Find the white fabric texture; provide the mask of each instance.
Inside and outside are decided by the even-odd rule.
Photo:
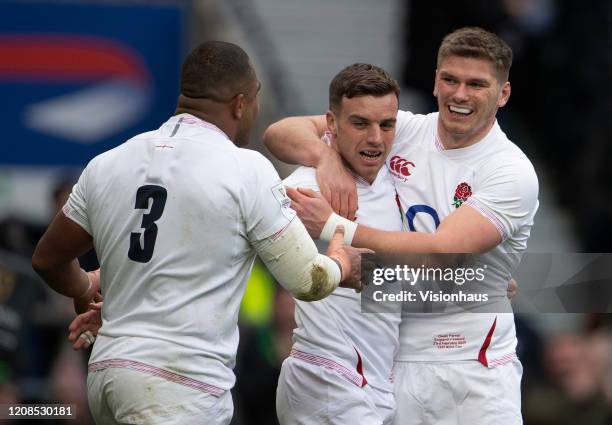
[[[394,369],[396,392],[397,412],[395,418],[395,425],[518,425],[522,425],[521,410],[520,385],[522,374],[522,365],[515,359],[495,368],[486,368],[476,361],[450,362],[398,362]]]
[[[271,163],[257,152],[236,147],[218,127],[187,114],[182,114],[171,118],[157,130],[139,135],[93,159],[83,172],[64,209],[64,213],[92,235],[101,266],[101,288],[105,301],[102,311],[103,324],[90,358],[90,363],[113,359],[138,360],[224,390],[231,389],[235,380],[233,370],[238,339],[238,311],[255,256],[253,242],[268,238],[285,228],[295,216],[282,189],[282,183]]]
[[[404,310],[400,333],[400,349],[397,359],[402,361],[461,360],[477,360],[484,346],[484,365],[495,364],[498,359],[515,352],[516,344],[514,320],[506,294],[507,284],[525,249],[538,205],[538,181],[531,162],[515,144],[511,143],[496,122],[481,141],[465,148],[444,150],[437,134],[438,114],[417,115],[399,110],[396,138],[387,162],[392,179],[399,196],[409,230],[423,232],[434,232],[441,221],[458,208],[473,208],[492,222],[502,236],[503,242],[486,254],[475,256],[475,267],[486,264],[486,280],[480,285],[497,305],[487,310],[495,313],[449,312],[435,310],[427,314]],[[455,196],[460,186],[468,185],[471,193],[465,200]],[[485,340],[493,327],[490,343],[486,347]]]

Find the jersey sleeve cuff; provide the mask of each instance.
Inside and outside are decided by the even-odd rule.
[[[502,241],[506,240],[509,235],[500,219],[493,213],[481,202],[471,197],[463,204],[471,207],[477,211],[491,222],[496,228],[500,234]]]

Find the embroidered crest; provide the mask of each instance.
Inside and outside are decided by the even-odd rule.
[[[457,187],[454,196],[454,202],[451,204],[457,208],[463,204],[472,194],[471,187],[465,182],[461,182]]]

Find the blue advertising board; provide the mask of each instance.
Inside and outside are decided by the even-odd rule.
[[[141,4],[0,1],[0,166],[54,166],[58,165],[83,166],[96,155],[121,143],[138,133],[157,128],[173,111],[178,91],[180,65],[184,52],[184,11],[180,6],[172,4],[155,5]]]

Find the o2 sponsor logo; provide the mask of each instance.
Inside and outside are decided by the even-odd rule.
[[[428,205],[414,205],[407,209],[405,216],[407,220],[410,231],[432,232],[436,230],[440,224],[440,219],[438,214],[436,210],[432,207]],[[415,220],[418,214],[423,214],[428,215],[431,220],[434,227],[433,229],[417,229],[415,226]]]

